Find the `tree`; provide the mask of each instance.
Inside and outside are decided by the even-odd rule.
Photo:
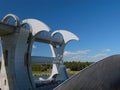
[[[73,71],[79,71],[83,69],[93,63],[89,62],[77,62],[73,61],[71,62],[64,62],[64,63],[67,69],[68,68],[69,68]]]

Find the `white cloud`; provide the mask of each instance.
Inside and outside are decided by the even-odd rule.
[[[108,54],[104,54],[98,53],[100,54],[97,54],[93,56],[91,56],[92,61],[98,61],[103,59],[109,56]]]
[[[88,49],[85,50],[81,50],[73,52],[67,51],[64,52],[64,60],[67,61],[76,61],[87,62],[85,61],[92,62],[96,62],[103,59],[104,58],[108,57],[109,56],[111,55],[107,53],[109,52],[113,52],[112,51],[111,49],[106,49],[98,51],[94,53],[95,52]]]
[[[64,60],[67,61],[76,61],[87,62],[85,61],[92,62],[96,62],[103,59],[104,58],[108,57],[110,55],[106,54],[97,54],[91,55],[85,54],[87,55],[82,55],[70,56],[68,57],[64,56]]]
[[[33,48],[37,48],[34,44],[32,47]]]
[[[89,50],[79,50],[81,51],[69,52],[71,51],[66,51],[64,52],[64,56],[69,56],[74,55],[87,54],[91,51]]]
[[[112,50],[110,49],[103,49],[102,52],[112,52]]]

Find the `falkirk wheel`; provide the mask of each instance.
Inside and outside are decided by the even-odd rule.
[[[65,30],[57,30],[51,33],[50,30],[50,28],[44,23],[38,20],[34,19],[26,19],[20,22],[18,17],[12,14],[9,14],[5,16],[0,23],[0,30],[2,54],[2,61],[0,77],[0,90],[44,90],[44,87],[43,89],[39,87],[38,89],[36,86],[37,83],[38,85],[41,81],[45,81],[50,80],[56,78],[58,78],[58,80],[66,80],[68,77],[66,71],[66,69],[63,63],[63,57],[64,49],[67,43],[72,40],[79,40],[79,38],[77,36],[70,32]],[[31,65],[38,63],[49,63],[53,64],[52,72],[49,78],[47,79],[39,78],[39,80],[34,80],[33,78]],[[52,57],[32,56],[31,55],[33,43],[34,41],[39,42],[46,43],[50,45],[52,52]],[[56,37],[56,33],[57,34],[60,33],[63,37],[64,38],[60,38]],[[15,21],[12,24],[10,23],[9,22],[11,18]],[[29,29],[24,27],[26,24],[29,25]],[[50,89],[45,89],[48,90]]]

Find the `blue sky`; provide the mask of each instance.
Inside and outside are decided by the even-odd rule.
[[[66,46],[64,56],[64,60],[69,61],[98,61],[103,58],[114,54],[119,54],[120,52],[120,44],[119,40],[120,36],[120,0],[1,0],[0,3],[0,18],[4,17],[6,14],[11,13],[15,14],[15,15],[19,16],[20,20],[22,20],[28,18],[35,18],[40,20],[44,22],[50,27],[52,31],[54,31],[58,29],[64,29],[72,32],[77,35],[80,39],[79,43],[75,41],[71,42]],[[49,45],[39,43],[35,43],[34,46],[32,55],[42,55],[51,56],[51,52],[49,46]]]

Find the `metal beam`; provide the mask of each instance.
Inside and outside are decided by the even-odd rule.
[[[0,36],[2,36],[10,34],[15,32],[16,31],[16,27],[12,25],[10,25],[0,22]]]
[[[54,45],[61,45],[63,43],[63,39],[61,38],[56,38],[52,36],[48,35],[41,34],[35,37],[35,41],[40,42],[42,42]]]
[[[37,35],[35,38],[35,41],[40,42],[46,43],[54,45],[61,45],[63,43],[63,39],[61,38],[56,38],[48,34],[39,34],[41,35]],[[17,29],[17,27],[12,25],[7,24],[0,22],[0,36],[8,35],[9,34],[14,33]]]

